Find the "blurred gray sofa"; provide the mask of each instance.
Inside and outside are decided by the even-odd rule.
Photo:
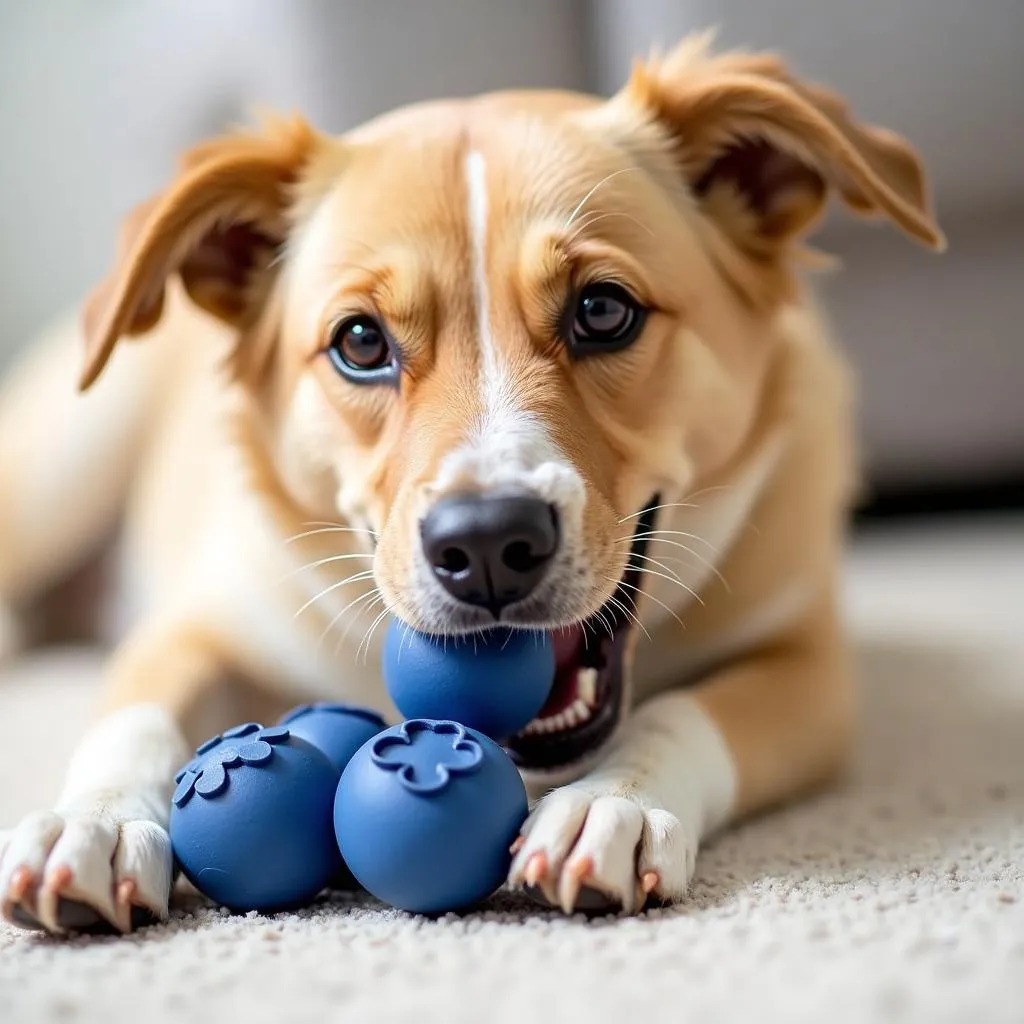
[[[799,0],[565,0],[260,0],[136,0],[87,5],[68,0],[0,8],[0,123],[6,158],[0,162],[0,361],[54,312],[77,299],[106,265],[120,214],[165,178],[178,149],[240,117],[253,102],[301,110],[322,127],[339,131],[399,102],[515,85],[617,88],[633,56],[702,26],[719,25],[721,43],[778,49],[802,72],[845,92],[860,113],[906,133],[927,157],[951,251],[940,259],[914,249],[893,232],[861,228],[835,216],[824,229],[821,245],[842,256],[846,270],[820,282],[846,345],[862,375],[862,425],[869,470],[880,485],[979,480],[1024,472],[1024,137],[1020,107],[1024,92],[1024,4],[1019,0],[929,0],[838,2]]]

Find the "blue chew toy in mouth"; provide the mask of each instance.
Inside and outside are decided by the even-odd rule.
[[[291,735],[303,739],[317,747],[333,763],[339,774],[344,770],[352,756],[364,743],[387,727],[385,720],[377,713],[365,708],[339,703],[319,702],[297,706],[281,718],[278,724],[287,727]]]
[[[389,694],[403,715],[409,718],[452,719],[493,738],[503,739],[523,729],[544,705],[555,678],[555,657],[550,634],[546,631],[497,629],[458,636],[438,637],[416,632],[396,620],[391,621],[385,641],[383,659],[384,676]]]
[[[435,913],[465,908],[485,898],[503,883],[510,865],[510,847],[528,813],[526,790],[517,770],[505,751],[481,733],[454,722],[416,719],[387,730],[365,744],[351,759],[338,787],[334,808],[335,833],[345,862],[362,886],[387,904],[413,912]]]
[[[197,749],[195,758],[176,775],[177,788],[172,798],[169,829],[174,854],[187,878],[206,896],[234,910],[274,911],[300,906],[312,900],[342,868],[331,817],[339,772],[324,753],[283,726],[265,728],[248,722],[211,739]]]

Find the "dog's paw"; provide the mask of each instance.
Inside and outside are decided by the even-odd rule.
[[[122,820],[102,812],[66,816],[53,812],[32,813],[0,840],[0,911],[7,920],[21,927],[62,934],[72,931],[129,931],[153,919],[166,918],[172,878],[173,860],[168,834],[160,825],[148,820]]]
[[[637,800],[618,795],[602,795],[569,786],[553,792],[541,801],[523,827],[509,876],[510,885],[537,888],[549,902],[570,913],[575,909],[604,909],[618,907],[630,914],[641,909],[649,897],[669,903],[683,898],[694,870],[699,838],[685,829],[676,816],[664,810],[651,808]]]

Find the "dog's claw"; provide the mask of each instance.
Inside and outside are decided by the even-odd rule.
[[[66,865],[58,865],[47,877],[44,883],[44,888],[56,895],[58,895],[67,889],[71,884],[73,880],[73,874],[71,868]]]
[[[539,888],[547,901],[553,904],[557,902],[557,895],[555,887],[555,880],[552,873],[550,861],[544,852],[538,851],[529,856],[522,870],[518,875],[518,883],[534,888]]]
[[[48,931],[54,934],[62,934],[65,929],[61,926],[58,915],[59,904],[62,892],[70,886],[73,880],[72,872],[67,866],[61,865],[48,874],[39,888],[36,896],[35,915]]]
[[[641,879],[641,888],[644,894],[648,895],[656,889],[660,881],[658,873],[654,871],[649,871],[644,873]]]
[[[520,835],[511,845],[509,849],[510,854],[514,856],[522,848],[526,841],[526,836]]]
[[[21,902],[35,882],[34,874],[26,867],[22,866],[16,869],[11,877],[5,901],[14,904]]]
[[[34,920],[36,910],[36,895],[38,888],[38,878],[28,867],[20,866],[11,875],[6,891],[0,895],[0,910],[5,918],[12,920],[22,919],[26,921]]]
[[[527,862],[523,874],[524,879],[527,885],[536,886],[540,884],[548,872],[547,858],[543,852],[537,852]]]
[[[132,930],[132,912],[137,893],[137,886],[135,880],[127,879],[118,883],[115,894],[115,911],[117,927],[126,934]]]
[[[567,864],[561,875],[558,892],[558,903],[566,914],[571,914],[575,908],[581,887],[586,879],[593,871],[594,864],[592,858],[588,857],[583,858]]]

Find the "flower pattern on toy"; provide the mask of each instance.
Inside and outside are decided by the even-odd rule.
[[[175,783],[181,782],[188,772],[198,773],[203,765],[206,754],[223,743],[227,739],[236,739],[258,732],[262,727],[259,723],[249,722],[234,727],[221,734],[217,734],[204,741],[194,752],[195,756],[175,775]]]
[[[441,792],[447,787],[453,775],[465,775],[476,771],[483,762],[483,752],[479,743],[469,735],[464,727],[457,722],[414,719],[406,722],[395,732],[375,740],[371,749],[371,758],[374,764],[383,769],[397,772],[398,779],[405,789],[413,793],[428,794]]]
[[[277,726],[261,728],[257,723],[246,723],[211,739],[196,750],[197,756],[176,775],[177,788],[171,800],[176,806],[183,807],[195,793],[204,798],[210,798],[222,792],[228,784],[228,770],[242,765],[256,766],[268,763],[273,756],[273,745],[288,740],[289,729]]]

